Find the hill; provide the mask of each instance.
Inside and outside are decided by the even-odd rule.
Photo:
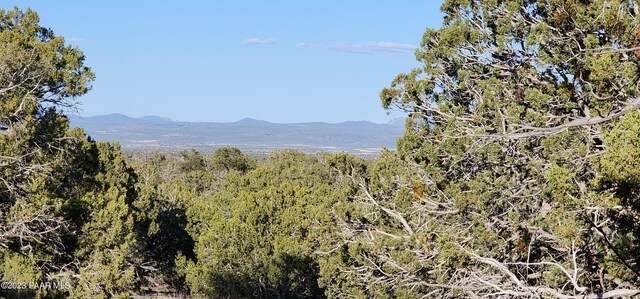
[[[291,148],[310,153],[324,151],[343,151],[362,156],[376,156],[383,147],[394,148],[396,138],[402,135],[404,128],[395,124],[378,124],[366,121],[351,121],[336,123],[313,122],[284,124],[246,118],[235,122],[224,123],[212,122],[181,122],[158,116],[147,116],[139,118],[130,117],[120,114],[112,114],[89,117],[70,116],[71,126],[82,127],[95,140],[119,141],[125,150],[143,150],[174,151],[191,148],[209,151],[217,147],[232,146],[254,154],[264,154],[274,149]]]

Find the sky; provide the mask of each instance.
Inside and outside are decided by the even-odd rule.
[[[266,1],[84,1],[4,0],[3,8],[31,8],[39,14],[42,26],[50,28],[86,54],[86,63],[97,74],[92,90],[80,98],[79,115],[86,116],[120,113],[134,117],[157,115],[181,121],[232,122],[246,117],[280,123],[320,121],[337,122],[352,120],[365,120],[382,123],[404,115],[400,112],[389,112],[382,108],[379,93],[382,88],[387,87],[396,75],[420,66],[413,54],[426,28],[438,28],[442,22],[441,1],[410,0],[390,1],[375,0],[309,1],[278,0]]]

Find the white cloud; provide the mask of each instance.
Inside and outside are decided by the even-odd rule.
[[[368,42],[358,43],[336,42],[334,43],[329,43],[313,44],[301,43],[297,44],[297,47],[302,48],[321,49],[335,51],[363,54],[385,53],[408,54],[413,54],[417,47],[413,45],[400,43],[388,42]]]
[[[267,39],[251,38],[249,38],[242,41],[241,44],[246,45],[272,45],[276,44],[276,40],[271,38]]]

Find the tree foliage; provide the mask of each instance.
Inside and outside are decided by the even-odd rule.
[[[255,168],[255,161],[242,153],[238,148],[227,147],[223,147],[215,150],[212,157],[211,166],[213,170],[222,171],[238,171],[244,173],[254,168]]]
[[[291,150],[276,151],[259,163],[236,148],[224,147],[205,155],[193,149],[176,153],[136,153],[127,161],[117,144],[93,141],[80,129],[69,130],[64,110],[74,107],[76,98],[87,92],[94,77],[81,52],[41,25],[34,11],[0,10],[0,261],[0,281],[64,281],[71,287],[63,289],[25,289],[17,294],[29,297],[124,298],[144,287],[168,286],[205,297],[262,298],[266,297],[449,298],[459,297],[614,298],[640,294],[640,112],[640,6],[636,0],[446,0],[442,6],[445,17],[441,29],[427,29],[415,57],[423,66],[399,75],[380,93],[384,108],[404,110],[410,117],[396,151],[385,150],[371,162],[345,154],[308,155]]]
[[[334,295],[355,294],[359,296],[415,297],[424,295],[442,297],[510,297],[606,298],[638,294],[637,231],[636,183],[630,170],[637,151],[636,110],[640,104],[638,96],[639,59],[636,48],[640,40],[637,1],[468,1],[448,0],[441,6],[446,18],[441,29],[427,29],[416,55],[423,67],[398,76],[381,94],[384,107],[401,109],[410,115],[405,136],[398,142],[398,156],[388,155],[379,160],[368,177],[352,176],[361,189],[354,202],[363,212],[345,225],[349,231],[339,252],[347,255]]]
[[[191,225],[191,234],[196,242],[197,261],[186,264],[186,279],[193,292],[213,296],[218,295],[239,298],[281,297],[288,298],[313,298],[322,297],[323,293],[318,284],[318,267],[313,252],[318,235],[314,229],[327,217],[322,213],[329,208],[328,202],[335,200],[336,192],[341,192],[329,171],[318,159],[293,151],[273,152],[267,161],[243,176],[238,172],[228,174],[220,184],[220,188],[214,195],[197,199],[187,211]],[[214,153],[214,164],[219,156]]]
[[[64,39],[38,24],[39,20],[35,11],[4,10],[0,11],[0,121],[0,257],[0,280],[7,282],[58,282],[69,287],[25,289],[20,291],[25,296],[104,297],[123,297],[136,287],[136,269],[139,257],[135,255],[137,243],[133,229],[135,220],[132,204],[137,198],[135,187],[136,176],[126,164],[118,146],[91,141],[79,128],[68,132],[68,122],[59,109],[73,108],[77,97],[87,92],[94,76],[90,69],[83,64],[84,56],[77,48],[65,45]]]
[[[187,291],[185,263],[196,260],[194,248],[199,235],[204,232],[194,230],[198,219],[208,219],[209,215],[199,206],[203,201],[223,192],[231,185],[226,181],[244,174],[254,168],[256,164],[254,159],[246,155],[236,148],[224,147],[216,150],[210,155],[200,153],[194,149],[182,151],[175,154],[151,153],[137,153],[130,158],[138,178],[137,186],[139,191],[138,199],[135,203],[139,218],[136,230],[140,233],[139,241],[145,259],[144,284],[150,287],[160,287],[167,284],[177,290]]]

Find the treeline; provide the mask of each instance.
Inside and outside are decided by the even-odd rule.
[[[446,15],[441,29],[427,29],[416,55],[423,67],[399,75],[380,95],[385,108],[399,108],[407,113],[406,131],[394,151],[384,150],[376,160],[364,160],[345,154],[308,155],[293,151],[276,151],[260,162],[231,147],[204,154],[191,150],[175,154],[149,153],[125,157],[117,144],[94,141],[78,128],[70,129],[62,111],[88,90],[95,75],[85,66],[83,53],[40,25],[35,11],[0,10],[0,279],[5,287],[28,282],[62,281],[63,288],[25,288],[3,291],[5,295],[48,298],[124,298],[155,286],[166,285],[198,297],[229,298],[355,297],[360,298],[456,298],[460,297],[615,298],[640,294],[640,17],[640,4],[629,0],[468,1],[446,0],[441,8]]]

